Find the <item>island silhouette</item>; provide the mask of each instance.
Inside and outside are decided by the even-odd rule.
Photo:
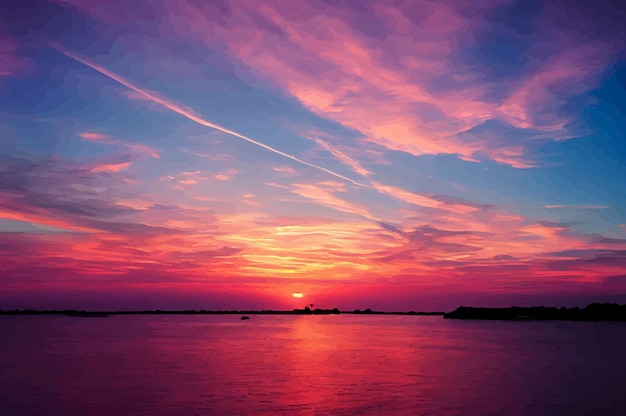
[[[443,316],[446,312],[417,312],[413,311],[405,312],[390,312],[374,311],[368,308],[364,310],[357,309],[352,311],[341,311],[337,308],[328,309],[314,308],[307,306],[301,309],[285,310],[207,310],[203,309],[199,310],[162,310],[158,309],[146,310],[106,311],[90,311],[70,309],[58,310],[16,309],[12,310],[0,310],[0,315],[62,315],[74,317],[106,317],[112,315],[193,315],[216,314],[234,314],[246,316],[249,315],[327,315],[350,314],[405,315],[439,315]]]
[[[369,308],[363,310],[341,311],[337,308],[327,309],[313,309],[307,306],[302,309],[295,309],[286,311],[276,310],[164,310],[110,311],[90,311],[69,309],[61,310],[42,310],[28,309],[0,310],[0,315],[62,315],[72,317],[107,317],[113,315],[211,315],[219,314],[228,315],[243,315],[242,320],[250,319],[248,315],[337,315],[341,314],[390,315],[435,315],[442,316],[447,319],[486,320],[513,320],[517,321],[538,320],[595,321],[626,321],[626,305],[621,305],[614,303],[593,303],[584,308],[549,307],[545,306],[492,308],[461,306],[450,312],[391,312],[375,311]]]
[[[451,312],[444,314],[444,318],[449,319],[499,320],[555,320],[578,321],[626,321],[626,305],[621,305],[614,303],[593,303],[582,309],[578,307],[569,308],[563,307],[562,308],[541,306],[527,307],[491,308],[471,307],[462,306]]]

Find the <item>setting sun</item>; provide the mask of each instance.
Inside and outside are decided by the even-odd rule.
[[[297,298],[303,298],[304,296],[304,294],[300,292],[294,292],[293,294],[292,292],[292,297]]]

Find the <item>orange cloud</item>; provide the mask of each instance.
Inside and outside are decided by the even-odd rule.
[[[435,208],[439,207],[443,205],[441,202],[426,196],[423,196],[416,193],[406,191],[400,188],[392,186],[383,185],[379,183],[373,183],[373,187],[379,192],[393,197],[401,200],[405,202],[419,206],[430,207]]]

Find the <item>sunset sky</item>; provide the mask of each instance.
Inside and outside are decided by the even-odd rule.
[[[323,307],[393,310],[449,310],[461,305],[553,304],[582,306],[591,301],[626,303],[626,29],[626,6],[619,1],[519,1],[143,0],[5,0],[0,3],[0,308],[169,309],[290,309],[311,303]]]

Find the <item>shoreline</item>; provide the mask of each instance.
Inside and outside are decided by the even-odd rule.
[[[77,316],[100,316],[123,315],[337,315],[341,314],[362,315],[404,315],[427,316],[443,316],[446,312],[381,312],[377,311],[367,312],[320,310],[305,311],[301,310],[293,311],[286,311],[264,310],[259,311],[251,310],[232,311],[186,310],[159,310],[137,311],[96,311],[74,310],[0,310],[0,316],[5,315],[54,315]]]
[[[626,322],[626,305],[621,305],[614,303],[592,303],[584,308],[548,307],[544,306],[522,307],[513,306],[500,308],[472,307],[461,306],[450,312],[420,312],[412,311],[404,312],[398,311],[392,312],[374,311],[370,309],[347,311],[341,311],[337,308],[329,309],[311,309],[307,307],[303,309],[285,310],[152,310],[122,311],[90,311],[70,309],[58,310],[40,310],[28,309],[0,310],[0,316],[55,315],[74,317],[107,317],[117,315],[338,315],[342,314],[353,315],[441,316],[445,319],[470,320],[542,321],[617,321]]]

